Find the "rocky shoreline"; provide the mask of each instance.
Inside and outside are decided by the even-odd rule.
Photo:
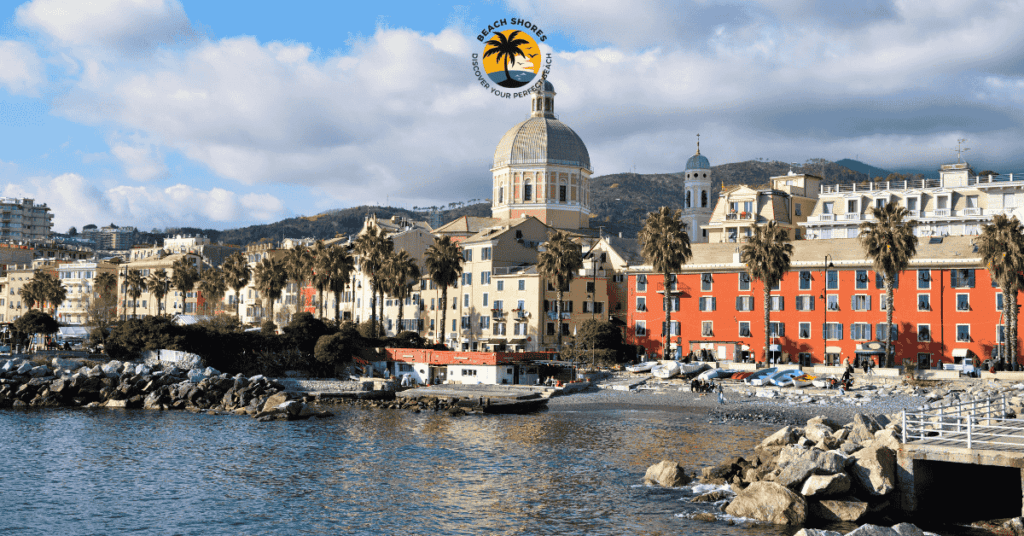
[[[151,410],[183,410],[198,413],[249,415],[262,422],[273,420],[293,420],[332,416],[329,412],[319,410],[286,392],[281,384],[260,375],[251,377],[241,375],[229,376],[211,368],[187,370],[112,360],[100,365],[87,366],[86,362],[57,358],[46,364],[16,358],[0,362],[0,408],[51,408],[55,407],[112,408],[139,408]]]

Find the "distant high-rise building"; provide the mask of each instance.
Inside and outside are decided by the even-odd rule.
[[[43,240],[49,238],[53,224],[52,220],[53,216],[47,204],[35,204],[34,199],[4,197],[0,199],[0,240]]]
[[[100,228],[90,225],[85,226],[81,233],[83,237],[94,242],[97,250],[111,251],[112,250],[128,250],[134,245],[137,235],[137,229],[131,226],[121,227],[113,224]]]

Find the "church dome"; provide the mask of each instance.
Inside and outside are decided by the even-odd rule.
[[[688,159],[686,166],[685,171],[696,170],[707,170],[711,169],[709,160],[698,152],[698,153]]]
[[[554,164],[580,167],[592,171],[588,150],[579,136],[568,126],[553,117],[534,116],[517,125],[504,134],[495,151],[493,163],[494,168],[518,164]]]

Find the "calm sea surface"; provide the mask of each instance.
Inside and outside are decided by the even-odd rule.
[[[335,418],[297,422],[258,423],[250,418],[136,410],[64,410],[0,411],[0,505],[0,534],[34,535],[69,534],[544,534],[715,534],[759,536],[789,534],[796,531],[767,526],[752,528],[694,521],[675,515],[713,509],[710,505],[690,505],[690,492],[637,486],[647,466],[661,459],[674,459],[694,467],[716,463],[731,455],[744,455],[775,426],[711,424],[693,413],[609,408],[580,411],[553,409],[535,415],[450,418],[441,414],[341,408]]]

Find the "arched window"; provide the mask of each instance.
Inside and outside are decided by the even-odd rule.
[[[691,208],[691,192],[687,190],[685,198],[685,208]]]
[[[500,185],[498,195],[498,200],[497,200],[499,204],[503,203],[503,199],[504,187]]]
[[[524,201],[532,201],[532,185],[529,179],[524,182]]]
[[[703,207],[707,207],[708,205],[708,198],[707,191],[702,190],[701,195],[701,206]]]

